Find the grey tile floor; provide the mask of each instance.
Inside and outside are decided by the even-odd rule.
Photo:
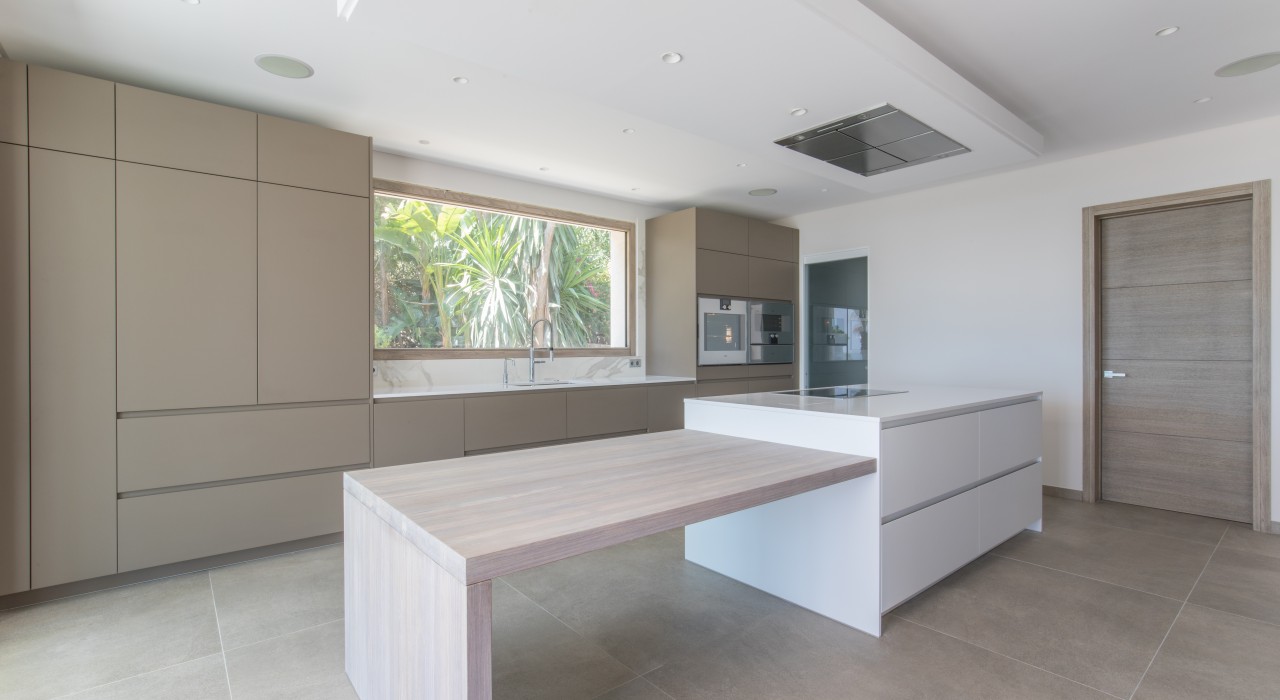
[[[1115,504],[1085,504],[1046,498],[1044,534],[1023,533],[893,612],[878,640],[683,561],[681,532],[673,531],[521,573],[494,585],[494,672],[496,697],[571,700],[942,698],[1280,698],[1280,539],[1215,520]],[[354,698],[343,672],[341,546],[331,546],[0,613],[0,698],[184,698]]]

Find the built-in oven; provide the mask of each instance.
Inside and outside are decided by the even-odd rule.
[[[781,364],[794,362],[794,332],[793,305],[789,302],[753,300],[747,303],[750,334],[748,352],[748,363],[753,364]]]
[[[697,302],[698,314],[698,366],[746,364],[748,360],[748,346],[747,301],[742,299],[711,297],[699,297]]]

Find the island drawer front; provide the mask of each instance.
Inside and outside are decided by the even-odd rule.
[[[118,490],[123,493],[332,467],[364,465],[369,462],[369,409],[367,404],[309,407],[123,418],[117,420],[118,458]]]
[[[972,413],[886,429],[881,434],[880,468],[882,487],[882,514],[888,516],[979,481],[979,414]]]
[[[123,572],[338,532],[343,529],[342,474],[335,472],[128,498],[118,501],[119,535],[119,571]]]
[[[881,526],[882,564],[882,613],[889,610],[981,555],[979,544],[980,497],[978,489],[972,489]]]
[[[986,478],[1041,458],[1042,454],[1042,401],[1032,401],[980,412],[981,432],[981,455],[980,478]]]
[[[646,387],[634,387],[567,391],[567,437],[574,438],[646,430],[648,426]]]
[[[566,404],[566,392],[536,391],[525,394],[464,398],[464,448],[468,451],[566,439],[567,435]]]
[[[977,489],[980,497],[981,519],[980,539],[981,551],[986,552],[1012,537],[1042,517],[1042,465],[1037,463],[983,485]]]

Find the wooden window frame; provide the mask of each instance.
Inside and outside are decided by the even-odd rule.
[[[1252,468],[1252,524],[1254,531],[1271,531],[1271,375],[1270,330],[1271,219],[1270,214],[1271,180],[1263,180],[1177,194],[1088,207],[1083,210],[1083,292],[1084,360],[1083,501],[1091,502],[1101,501],[1101,377],[1101,317],[1100,222],[1107,218],[1234,201],[1250,201],[1252,205]]]
[[[404,197],[454,204],[487,211],[533,217],[571,224],[624,232],[626,239],[626,280],[627,308],[626,313],[627,343],[626,347],[594,348],[556,348],[557,357],[627,357],[635,355],[637,307],[636,292],[636,236],[634,223],[445,189],[429,187],[400,181],[373,178],[373,193]],[[524,357],[528,352],[528,348],[470,349],[444,348],[380,348],[372,347],[373,360],[425,360]],[[373,229],[371,225],[370,241],[372,261]],[[370,342],[373,347],[372,325]]]

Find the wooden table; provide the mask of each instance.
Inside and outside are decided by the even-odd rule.
[[[362,471],[344,475],[346,671],[360,698],[490,699],[491,695],[491,586],[493,578],[875,473],[876,459],[688,430],[682,430]]]

